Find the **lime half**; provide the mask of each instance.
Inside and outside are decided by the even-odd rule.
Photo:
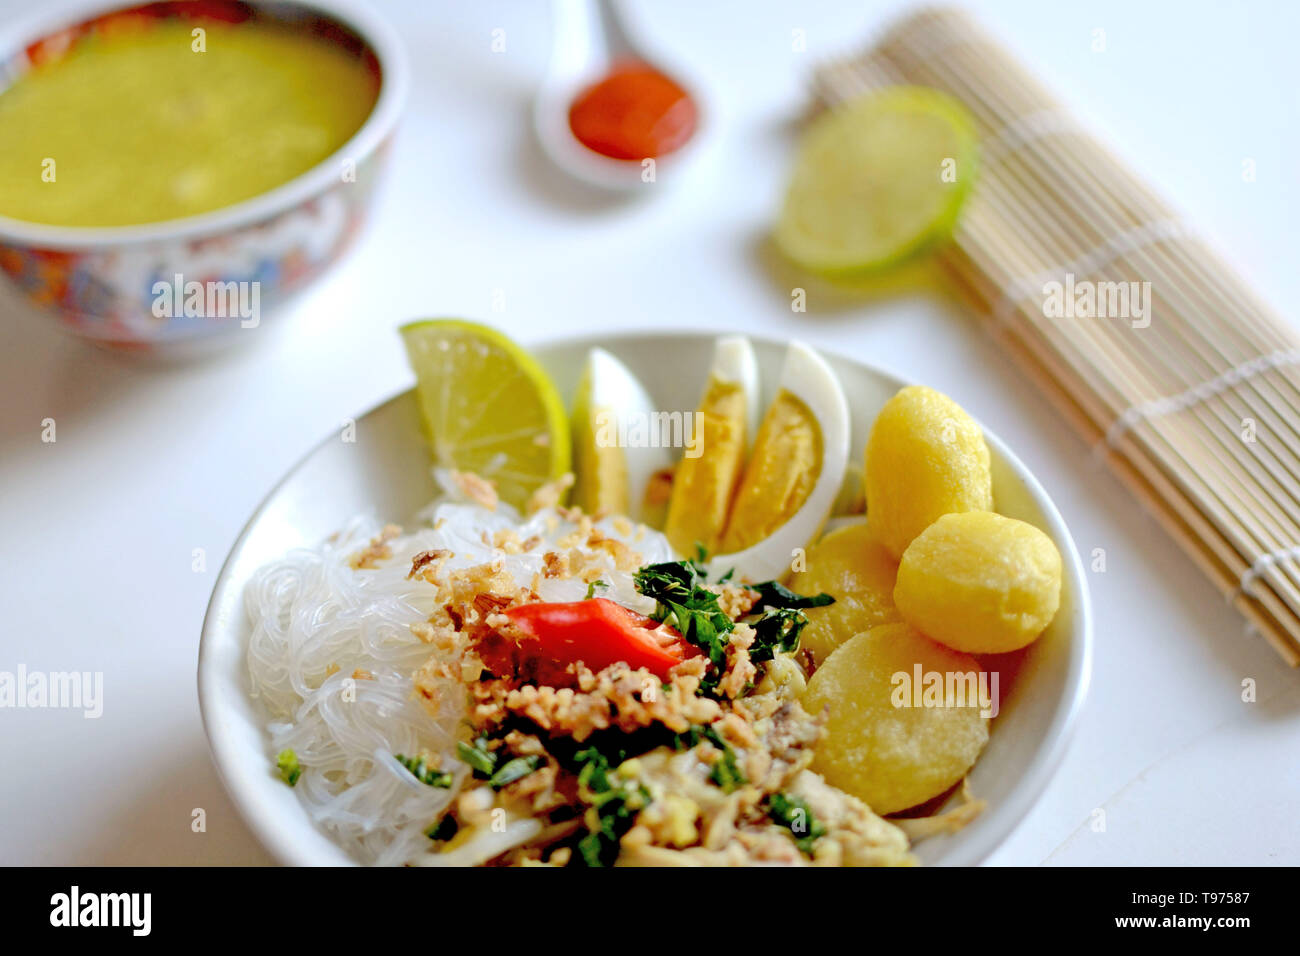
[[[493,483],[501,500],[523,510],[533,492],[544,484],[564,474],[570,468],[570,445],[567,416],[555,386],[537,362],[522,348],[493,328],[462,320],[440,319],[411,322],[400,329],[417,381],[417,396],[435,465],[474,473]]]
[[[949,234],[972,183],[976,165],[977,137],[969,112],[952,97],[930,88],[901,86],[870,94],[827,112],[815,120],[800,143],[793,175],[775,232],[776,242],[789,258],[811,270],[834,274],[880,269],[899,262]]]

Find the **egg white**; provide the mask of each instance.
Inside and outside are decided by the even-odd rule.
[[[807,498],[794,515],[768,537],[741,551],[711,558],[710,568],[719,572],[734,568],[738,577],[753,582],[783,578],[789,573],[797,551],[805,548],[817,537],[831,512],[844,480],[849,457],[850,414],[847,402],[837,377],[825,360],[806,344],[796,341],[788,347],[780,379],[780,387],[800,399],[808,408],[821,430],[823,456],[817,481]]]
[[[620,435],[635,435],[633,424],[639,421],[643,430],[654,421],[655,405],[647,390],[622,362],[603,349],[594,348],[589,351],[583,377],[589,409],[594,416],[600,410],[615,416]],[[623,456],[626,463],[630,517],[637,521],[643,518],[645,492],[653,474],[672,465],[674,452],[670,447],[656,447],[655,436],[646,431],[649,440],[643,444],[620,444],[617,449]]]

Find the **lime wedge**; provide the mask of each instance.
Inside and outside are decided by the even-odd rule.
[[[524,350],[495,329],[463,320],[438,319],[411,322],[400,329],[417,382],[417,396],[435,465],[474,473],[494,483],[500,499],[523,510],[534,490],[569,471],[570,445],[566,413],[555,387],[538,363]]]
[[[775,233],[776,244],[794,261],[814,271],[833,274],[881,269],[899,262],[949,235],[972,183],[976,164],[977,138],[971,118],[960,102],[934,89],[901,86],[870,94],[819,116],[803,137]]]

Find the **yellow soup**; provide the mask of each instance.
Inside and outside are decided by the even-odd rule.
[[[91,227],[118,226],[161,221],[198,214],[256,196],[301,174],[341,147],[362,126],[377,97],[379,81],[366,64],[335,43],[269,23],[230,24],[162,19],[133,28],[88,36],[58,61],[35,67],[0,95],[0,215],[46,224]]]

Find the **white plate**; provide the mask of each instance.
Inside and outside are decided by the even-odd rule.
[[[228,789],[251,829],[280,861],[294,865],[348,864],[354,861],[313,824],[294,792],[275,773],[263,716],[250,698],[244,655],[248,631],[241,593],[254,570],[296,546],[317,544],[357,513],[370,512],[385,520],[407,521],[435,495],[412,392],[407,391],[358,418],[355,443],[344,443],[337,434],[323,441],[272,490],[248,522],[219,576],[204,622],[198,668],[199,703],[215,761]],[[925,864],[977,864],[1005,839],[1037,799],[1061,759],[1084,702],[1089,678],[1092,635],[1087,585],[1077,551],[1058,510],[1035,478],[996,436],[984,430],[992,456],[995,502],[999,512],[1033,523],[1053,537],[1065,561],[1061,609],[1049,630],[1023,654],[1014,681],[1004,682],[1002,708],[992,727],[990,741],[969,779],[976,794],[989,802],[988,810],[958,834],[924,840],[916,850]],[[588,348],[598,345],[614,353],[639,377],[662,410],[690,410],[697,400],[710,363],[713,333],[644,333],[571,339],[534,350],[566,398],[572,395]],[[852,448],[862,450],[877,410],[905,383],[894,376],[848,358],[826,355],[841,381],[853,414]],[[753,339],[768,402],[785,352],[783,342]]]

